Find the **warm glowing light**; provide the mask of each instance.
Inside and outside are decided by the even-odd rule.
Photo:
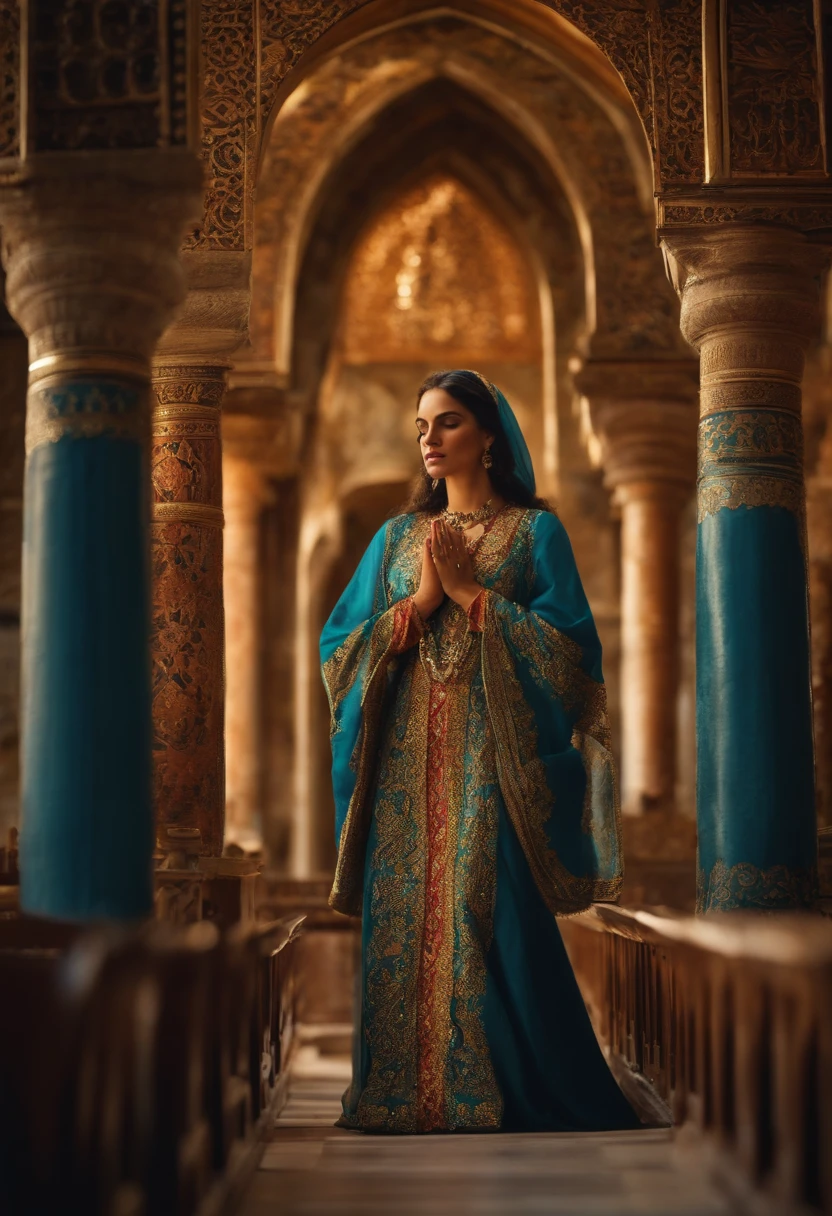
[[[471,192],[455,179],[437,176],[406,193],[377,219],[359,242],[348,277],[345,305],[344,354],[349,363],[435,358],[448,361],[457,355],[472,360],[537,358],[540,350],[540,323],[535,285],[528,267],[508,232]]]

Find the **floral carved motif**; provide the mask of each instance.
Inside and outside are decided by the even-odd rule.
[[[702,96],[701,0],[665,0],[660,13],[653,16],[651,34],[654,50],[651,64],[655,99],[655,146],[657,178],[664,184],[683,182],[700,183],[704,175],[704,116]]]
[[[18,0],[0,0],[0,157],[15,157],[19,150],[19,109],[20,75],[19,42],[20,38],[20,8]]]
[[[186,247],[243,250],[250,245],[251,201],[258,151],[258,48],[255,33],[255,4],[250,0],[206,0],[201,9],[202,73],[201,117],[202,127],[202,150],[207,166],[204,221],[185,243]]]
[[[263,122],[268,118],[279,83],[300,58],[302,54],[339,20],[362,7],[369,0],[260,0],[260,50],[262,83],[260,103]]]
[[[751,176],[772,173],[816,173],[823,170],[817,52],[812,0],[733,0],[727,5],[728,117],[731,175]]]
[[[692,225],[717,225],[735,222],[756,222],[780,224],[807,231],[815,229],[832,227],[832,206],[763,206],[748,204],[720,205],[707,203],[700,205],[684,205],[661,203],[660,226],[664,228],[685,227]]]

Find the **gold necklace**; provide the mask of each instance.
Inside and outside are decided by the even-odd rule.
[[[441,514],[453,528],[462,528],[489,518],[496,513],[493,505],[493,501],[490,497],[483,506],[471,512],[457,512],[451,511],[446,507]]]
[[[428,624],[419,644],[420,658],[434,680],[441,683],[446,683],[452,679],[470,651],[473,639],[473,633],[466,628],[464,634],[446,646],[441,658],[435,635]]]

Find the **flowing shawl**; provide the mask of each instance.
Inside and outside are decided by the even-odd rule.
[[[501,568],[478,575],[484,587],[470,616],[479,653],[488,724],[494,740],[500,792],[534,880],[548,908],[556,916],[575,914],[596,901],[616,900],[622,882],[621,829],[614,767],[610,751],[600,644],[565,529],[555,514],[540,509],[504,508],[513,527],[511,549]],[[337,868],[329,904],[337,910],[354,915],[361,913],[365,859],[384,729],[408,664],[417,660],[411,647],[421,631],[410,598],[419,586],[421,541],[429,525],[426,515],[398,515],[378,530],[326,625],[321,638],[322,669],[332,715],[333,785],[336,809]],[[511,599],[500,592],[500,587],[512,587]],[[510,564],[513,575],[507,584],[504,571]]]

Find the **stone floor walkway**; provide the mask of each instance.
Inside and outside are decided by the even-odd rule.
[[[669,1131],[649,1130],[626,1133],[426,1136],[398,1137],[370,1136],[333,1128],[350,1070],[346,1058],[316,1057],[311,1049],[303,1049],[292,1074],[290,1094],[240,1208],[239,1216],[594,1216],[731,1216],[737,1210],[709,1183],[697,1161],[675,1148]]]

